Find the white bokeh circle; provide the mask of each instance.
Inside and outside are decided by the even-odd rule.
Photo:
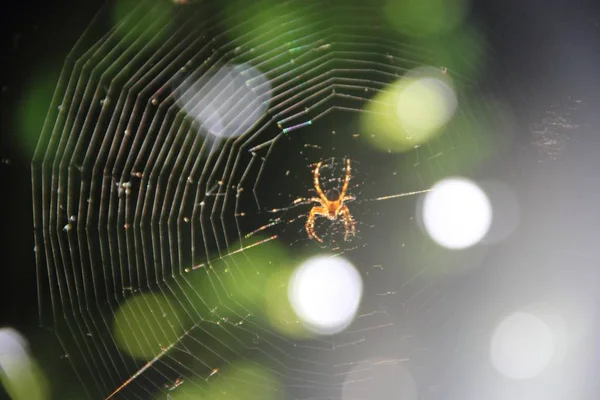
[[[432,191],[425,196],[422,211],[422,216],[425,229],[432,239],[437,243],[445,247],[453,249],[460,249],[469,247],[480,241],[486,234],[490,227],[492,219],[492,210],[490,202],[484,191],[474,183],[464,178],[450,178],[439,182],[432,187]]]
[[[290,302],[298,317],[309,330],[321,334],[331,334],[339,332],[347,327],[352,321],[357,311],[362,294],[362,280],[359,273],[350,262],[340,257],[331,257],[321,256],[309,259],[299,266],[291,276],[288,294]]]
[[[524,312],[517,312],[504,318],[498,325],[492,337],[490,349],[490,357],[493,365],[502,375],[514,379],[531,379],[538,375],[546,368],[553,358],[555,350],[555,341],[550,327],[540,318],[533,314]]]

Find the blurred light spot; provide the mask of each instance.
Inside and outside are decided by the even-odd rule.
[[[520,217],[520,211],[518,201],[514,192],[509,186],[501,182],[485,182],[480,184],[482,188],[485,192],[490,201],[493,212],[493,216],[491,226],[485,237],[483,238],[483,242],[492,244],[497,243],[505,239],[512,234],[518,225]]]
[[[322,334],[333,334],[341,331],[349,325],[356,314],[362,295],[362,281],[360,275],[351,263],[341,257],[327,257],[323,256],[309,259],[297,268],[291,278],[288,295],[293,308],[307,328],[314,332]]]
[[[425,197],[422,210],[424,227],[432,239],[437,243],[445,247],[453,249],[460,249],[469,247],[480,241],[487,232],[490,226],[492,217],[492,210],[489,200],[484,192],[474,183],[468,180],[460,178],[450,178],[442,181],[433,186],[431,191]]]
[[[442,126],[446,124],[455,112],[457,104],[456,96],[453,90],[446,83],[439,79],[426,77],[412,80],[406,82],[398,94],[397,103],[397,110],[399,119],[407,132],[413,132],[420,136],[426,136],[432,132],[439,130]]]
[[[405,151],[413,149],[417,146],[427,142],[443,129],[453,116],[457,107],[457,98],[450,78],[439,68],[421,68],[412,71],[373,98],[369,104],[363,122],[367,133],[366,137],[377,147],[387,151]]]
[[[131,297],[122,304],[114,317],[113,332],[117,343],[123,351],[133,357],[146,360],[150,359],[178,340],[184,329],[181,324],[180,319],[171,303],[166,297],[153,293],[147,293]]]
[[[455,28],[461,24],[465,18],[468,11],[468,0],[387,0],[383,9],[385,19],[397,30],[404,34],[418,36],[444,33]]]
[[[417,385],[411,372],[406,365],[404,360],[389,359],[383,358],[375,358],[377,359],[363,361],[354,366],[347,374],[344,380],[342,391],[342,400],[364,399],[379,400],[385,400],[397,398],[404,400],[416,400],[419,398]]]
[[[47,381],[44,375],[33,358],[29,357],[26,340],[18,332],[10,328],[2,328],[0,331],[0,381],[8,394],[14,400],[39,400],[49,398]]]
[[[244,134],[262,118],[268,108],[271,86],[265,75],[255,68],[247,64],[238,65],[224,65],[213,74],[204,75],[196,80],[190,77],[179,86],[178,91],[180,95],[177,103],[187,114],[198,122],[212,135],[218,138],[234,137]]]
[[[501,374],[514,379],[530,379],[541,373],[548,365],[553,357],[555,349],[555,341],[550,327],[541,319],[534,314],[523,312],[518,312],[506,317],[497,327],[492,337],[490,357],[494,366]]]

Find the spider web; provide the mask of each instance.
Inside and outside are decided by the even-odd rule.
[[[470,101],[475,85],[457,72],[453,78],[462,85],[456,122],[435,140],[404,155],[377,151],[365,144],[359,121],[369,100],[411,69],[428,64],[453,72],[471,68],[472,53],[453,60],[409,43],[386,30],[377,8],[295,1],[279,5],[234,3],[228,7],[216,3],[171,4],[144,1],[99,37],[107,12],[99,14],[66,60],[32,164],[40,320],[55,332],[87,398],[245,398],[375,398],[382,375],[408,364],[417,382],[426,365],[428,345],[416,339],[418,331],[435,320],[436,285],[428,270],[435,269],[441,256],[425,244],[413,217],[416,198],[393,199],[393,195],[424,190],[439,177],[463,171],[482,161],[471,156],[465,165],[465,151],[485,158],[484,141],[478,142],[468,133],[493,126],[485,117],[495,109],[489,101]],[[324,251],[353,258],[365,280],[365,294],[358,317],[344,333],[330,337],[311,337],[298,330],[296,317],[284,309],[274,321],[272,306],[285,295],[280,275],[302,258]],[[344,177],[343,162],[347,157],[353,165],[349,193],[357,199],[348,204],[359,229],[356,239],[345,242],[342,221],[318,221],[317,230],[326,240],[322,246],[307,237],[304,226],[311,206],[293,201],[314,195],[312,171],[316,162],[326,160],[321,183],[333,199]]]

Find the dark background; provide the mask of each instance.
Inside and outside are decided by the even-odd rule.
[[[57,2],[28,2],[3,3],[1,14],[2,38],[1,111],[0,117],[1,133],[1,181],[4,188],[0,196],[2,217],[2,259],[0,291],[0,325],[29,330],[33,326],[37,325],[37,308],[32,228],[33,224],[31,198],[30,160],[33,155],[19,145],[18,135],[22,135],[17,124],[17,116],[24,103],[25,94],[31,87],[31,77],[42,65],[49,75],[48,79],[56,82],[64,59],[81,33],[101,6],[103,2],[95,1],[82,3],[73,1]],[[40,130],[43,119],[35,118]],[[47,99],[48,107],[51,98]]]
[[[500,71],[495,76],[507,81],[498,83],[504,86],[520,127],[518,141],[523,145],[518,164],[511,166],[511,173],[529,177],[520,181],[525,219],[537,222],[525,229],[532,234],[534,244],[549,258],[577,259],[586,267],[581,267],[589,276],[592,289],[599,284],[600,243],[600,118],[600,3],[592,0],[474,1],[473,13],[487,31],[490,44],[496,51],[497,59],[492,62]],[[0,76],[1,181],[0,190],[2,236],[0,240],[0,326],[11,326],[23,332],[53,340],[52,336],[36,328],[38,321],[35,268],[33,246],[30,160],[32,155],[19,149],[16,138],[20,133],[15,123],[26,90],[30,87],[32,74],[43,64],[56,82],[63,61],[77,39],[104,3],[100,1],[71,1],[53,2],[34,0],[26,2],[4,2],[0,13],[2,68]],[[541,160],[543,151],[535,143],[527,126],[542,119],[547,111],[557,104],[564,104],[579,99],[577,114],[568,116],[580,127],[570,137],[557,160]],[[597,372],[600,367],[597,360],[595,371],[589,370],[591,387],[598,386]],[[475,275],[467,285],[476,285],[481,276]],[[34,350],[43,346],[44,340],[33,342]],[[589,351],[600,355],[600,346]],[[538,232],[553,232],[544,236]],[[457,287],[457,298],[462,289]]]
[[[81,33],[103,2],[95,1],[82,3],[73,1],[57,2],[25,2],[3,3],[1,15],[2,38],[1,111],[1,150],[2,166],[0,171],[3,187],[1,198],[2,226],[2,275],[0,290],[1,301],[0,324],[23,328],[37,325],[36,319],[37,309],[32,227],[30,160],[33,155],[20,147],[18,135],[22,135],[16,122],[18,113],[23,106],[25,94],[31,87],[31,76],[43,65],[48,72],[48,79],[56,82],[64,59]],[[44,122],[38,118],[37,124]]]

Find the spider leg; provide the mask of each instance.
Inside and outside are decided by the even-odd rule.
[[[327,211],[324,207],[320,206],[316,206],[311,209],[305,227],[307,234],[310,239],[314,239],[323,244],[323,240],[314,232],[314,225],[316,216],[327,216]]]
[[[314,175],[314,183],[315,189],[320,198],[325,202],[329,201],[328,200],[321,188],[320,185],[319,179],[320,175],[319,176],[320,169],[322,165],[322,161],[319,161],[317,164],[313,173]]]
[[[345,194],[348,188],[350,179],[351,177],[351,171],[350,160],[346,158],[346,167],[344,183],[342,188],[341,193],[339,198],[343,200],[345,196]]]
[[[355,222],[347,206],[343,205],[339,212],[343,220],[345,229],[345,233],[344,240],[348,241],[349,236],[355,236],[356,234]]]
[[[322,204],[322,200],[321,199],[316,197],[311,197],[313,198],[298,198],[291,203],[292,204],[287,207],[269,209],[268,212],[275,213],[286,211],[298,206],[313,203],[311,202],[316,202],[320,204]]]
[[[310,198],[297,198],[292,204],[292,206],[307,204],[314,202],[320,203],[321,204],[322,203],[322,199],[314,197]]]

